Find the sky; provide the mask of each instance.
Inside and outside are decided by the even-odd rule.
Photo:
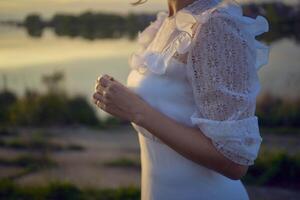
[[[167,5],[166,0],[148,0],[148,3],[135,7],[134,7],[129,4],[135,0],[0,0],[0,20],[13,19],[23,19],[27,14],[32,13],[38,13],[45,18],[49,18],[54,14],[58,12],[73,13],[80,13],[88,10],[93,11],[103,11],[121,13],[127,13],[131,11],[136,12],[147,12],[163,10],[167,9]],[[275,0],[235,0],[240,3],[248,1],[256,2],[267,1],[277,1]],[[284,1],[288,3],[292,3],[299,2],[300,0],[277,0],[280,1]]]

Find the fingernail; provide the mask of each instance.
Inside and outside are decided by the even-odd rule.
[[[104,78],[109,79],[109,75],[106,74],[105,73]]]

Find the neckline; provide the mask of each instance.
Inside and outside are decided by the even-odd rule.
[[[193,7],[197,4],[200,3],[198,4],[202,3],[200,2],[205,3],[203,7],[202,5],[203,9],[204,7],[210,5],[210,3],[218,1],[217,2],[221,1],[219,0],[194,0],[193,2],[180,9],[174,14],[171,16],[169,16],[169,12],[167,12],[167,17],[165,18],[169,21],[175,18],[179,12],[181,12],[185,10],[188,10]]]

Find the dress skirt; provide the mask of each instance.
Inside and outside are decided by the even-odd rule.
[[[232,180],[203,166],[199,165],[194,162],[187,159],[168,146],[145,136],[145,133],[138,132],[138,136],[141,153],[141,164],[142,168],[141,185],[141,199],[144,200],[248,200],[249,198],[246,190],[240,180]]]

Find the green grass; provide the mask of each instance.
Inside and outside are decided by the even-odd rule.
[[[97,189],[88,188],[84,189],[80,189],[77,187],[67,182],[53,182],[45,186],[20,186],[9,180],[0,180],[0,199],[11,200],[139,200],[141,194],[140,189],[133,186],[123,187],[116,189],[105,188]]]
[[[43,141],[31,140],[25,141],[21,139],[17,138],[15,138],[10,140],[4,141],[5,140],[0,140],[0,147],[10,148],[22,150],[34,150],[38,151],[46,150],[55,151],[70,150],[81,151],[85,149],[84,147],[78,144],[72,144],[62,145],[54,143]]]
[[[4,126],[0,126],[0,136],[13,136],[18,134],[18,132],[17,131],[12,129],[13,128],[9,128]]]
[[[23,155],[12,159],[8,159],[0,158],[0,165],[9,166],[18,166],[23,167],[38,168],[42,168],[55,165],[55,162],[51,160],[48,156],[37,156],[27,155]]]
[[[249,167],[248,174],[242,179],[246,184],[270,186],[274,186],[293,189],[300,189],[300,184],[299,180],[300,176],[300,154],[292,156],[284,151],[271,152],[265,151],[266,152],[261,152],[258,158],[255,162],[255,165]]]
[[[120,158],[114,160],[108,161],[104,163],[104,166],[112,167],[116,167],[131,168],[140,168],[141,166],[140,167],[140,162],[133,159],[128,158],[124,157]]]
[[[282,136],[287,135],[300,135],[300,128],[298,127],[281,127],[283,126],[277,127],[263,127],[265,126],[260,127],[260,129],[263,134],[267,133],[265,134],[274,134]]]
[[[82,151],[86,149],[82,146],[78,144],[69,144],[67,145],[62,149],[67,150],[78,151]]]
[[[0,140],[0,147],[7,148],[11,148],[19,150],[25,150],[44,151],[58,151],[67,150],[80,151],[84,150],[84,147],[78,144],[71,144],[63,145],[51,142],[48,138],[44,136],[42,137],[36,137],[34,136],[27,140],[25,140],[17,137],[15,138],[5,140],[1,139]]]
[[[0,158],[0,164],[1,166],[14,167],[21,167],[24,169],[20,172],[5,178],[14,179],[15,179],[33,172],[40,170],[57,166],[57,163],[45,155],[41,156],[23,155],[15,158],[9,159]]]
[[[0,140],[0,146],[6,148],[10,148],[22,150],[53,150],[57,151],[59,150],[63,150],[63,148],[61,145],[48,142],[44,140],[31,140],[33,139],[28,140],[24,140],[20,138],[12,138],[14,139],[4,140]]]

